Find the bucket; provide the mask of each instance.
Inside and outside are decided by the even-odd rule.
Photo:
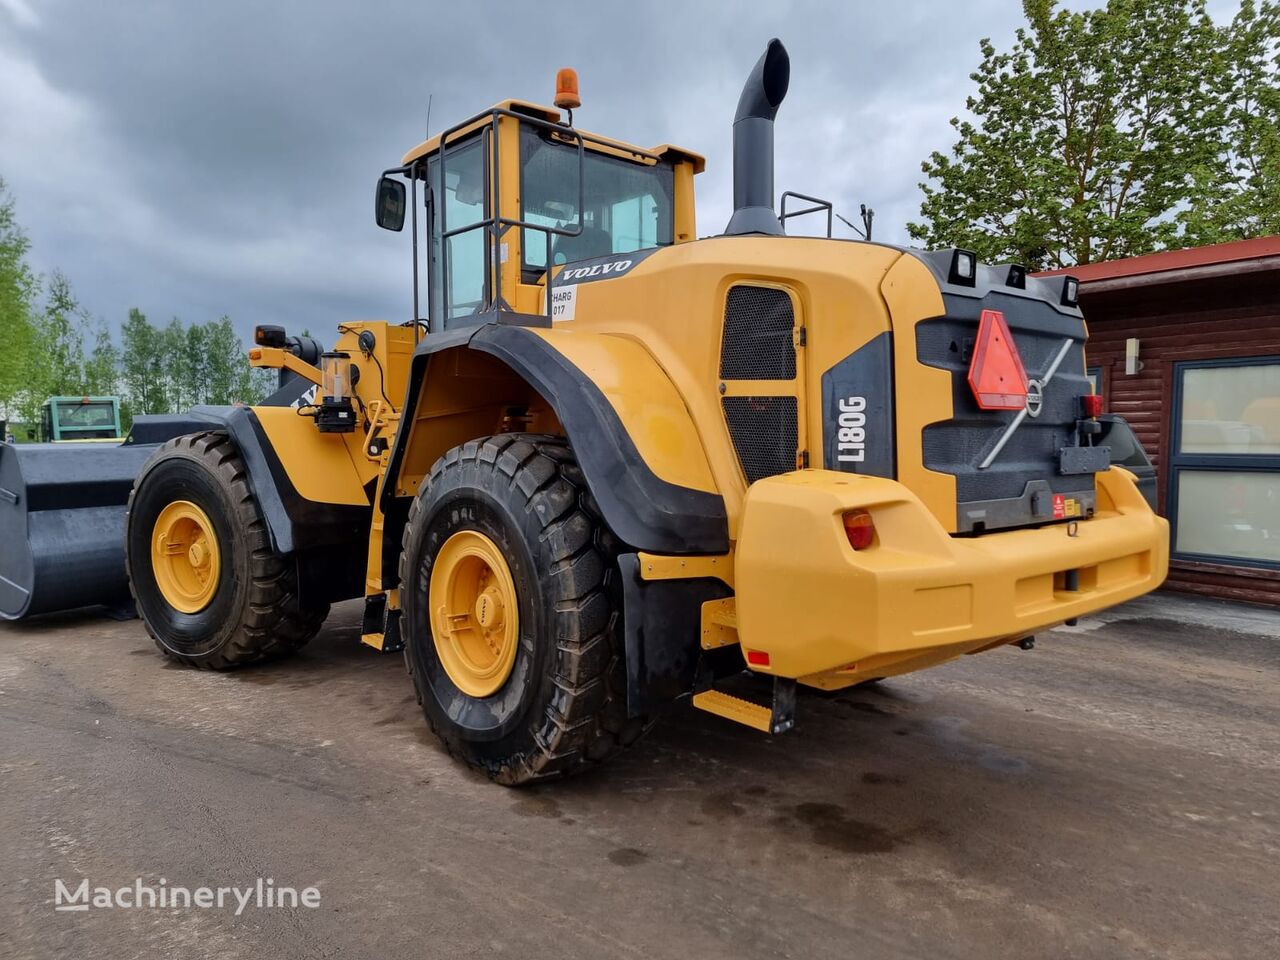
[[[0,444],[0,617],[13,620],[53,611],[99,605],[121,608],[129,603],[124,550],[125,515],[130,489],[149,456],[158,448],[153,444]]]

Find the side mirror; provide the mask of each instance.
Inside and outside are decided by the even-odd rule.
[[[391,231],[402,231],[404,223],[406,206],[406,190],[404,182],[383,175],[378,182],[375,200],[375,219],[378,226]]]

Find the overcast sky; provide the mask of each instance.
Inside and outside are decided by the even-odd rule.
[[[116,326],[133,305],[161,324],[173,316],[200,322],[228,313],[245,335],[259,321],[327,334],[342,319],[409,318],[408,236],[382,232],[371,222],[373,181],[426,133],[428,95],[432,95],[431,132],[509,96],[549,103],[558,66],[577,67],[585,106],[574,115],[580,127],[640,144],[676,143],[707,155],[708,171],[697,179],[699,234],[720,232],[731,209],[731,119],[745,74],[773,35],[782,38],[792,56],[791,87],[778,121],[777,187],[829,197],[852,220],[861,201],[875,207],[877,238],[906,242],[905,223],[918,214],[921,159],[954,140],[947,120],[963,109],[982,36],[1007,46],[1022,15],[1016,0],[899,0],[879,3],[519,2],[242,2],[0,0],[0,172],[18,201],[18,216],[33,241],[33,266],[66,272],[85,308]]]

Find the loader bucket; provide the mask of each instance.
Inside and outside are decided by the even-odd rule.
[[[0,443],[0,617],[13,620],[53,611],[97,605],[124,607],[129,601],[124,552],[125,510],[132,485],[146,460],[158,447],[154,444],[40,444],[18,445]]]

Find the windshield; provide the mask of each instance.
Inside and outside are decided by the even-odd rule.
[[[108,401],[99,401],[91,402],[73,401],[58,403],[57,415],[60,428],[94,428],[115,426],[114,405]]]
[[[545,132],[525,125],[521,131],[522,218],[528,222],[570,228],[581,222],[582,234],[571,237],[552,237],[552,259],[555,264],[671,244],[673,240],[673,168],[669,163],[641,164],[586,149],[583,162],[584,207],[579,221],[578,201],[577,146],[549,140]],[[546,267],[546,234],[526,228],[522,240],[524,267],[539,272]]]

